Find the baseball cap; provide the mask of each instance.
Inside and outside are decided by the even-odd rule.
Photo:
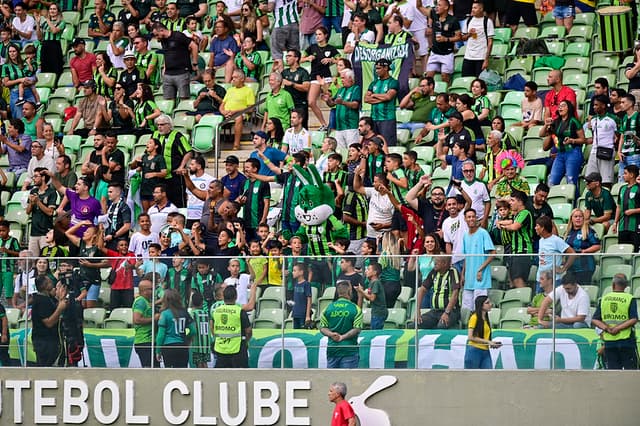
[[[258,132],[254,132],[253,134],[258,136],[263,139],[267,140],[269,137],[266,132],[262,131],[256,131]]]
[[[226,163],[239,165],[240,163],[238,157],[234,155],[230,155],[226,157],[225,162]]]
[[[75,47],[80,44],[86,44],[85,40],[79,37],[74,39],[71,45],[73,47]]]
[[[586,182],[602,182],[602,177],[600,173],[598,172],[593,172],[584,177],[584,178]]]
[[[455,118],[461,121],[463,121],[463,118],[461,113],[457,111],[454,111],[449,114],[448,113],[448,118]]]
[[[375,65],[379,66],[383,66],[390,67],[391,63],[388,59],[385,58],[381,58],[376,61]]]
[[[134,58],[135,58],[135,54],[134,52],[130,50],[126,50],[123,56],[123,59]]]
[[[96,84],[94,80],[92,78],[91,80],[87,80],[81,83],[80,86],[85,87],[87,87],[96,88]]]

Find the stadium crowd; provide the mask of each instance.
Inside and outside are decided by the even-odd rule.
[[[214,335],[219,366],[246,366],[246,343],[252,335],[249,315],[278,288],[283,289],[294,328],[317,327],[334,342],[355,342],[363,323],[362,308],[369,310],[368,327],[381,330],[395,307],[408,308],[396,325],[404,327],[408,319],[421,328],[455,328],[469,324],[469,366],[485,367],[488,348],[500,345],[490,339],[489,312],[511,288],[522,292],[527,318],[518,320],[521,327],[590,327],[593,316],[605,334],[616,335],[593,306],[615,275],[597,256],[614,240],[624,256],[638,252],[640,137],[640,48],[625,60],[625,82],[611,88],[608,78],[594,78],[592,93],[565,83],[562,65],[545,72],[546,80],[526,79],[514,104],[518,113],[503,117],[485,79],[495,62],[494,45],[498,33],[516,33],[521,17],[529,28],[538,26],[538,13],[529,1],[492,2],[428,0],[385,2],[335,0],[258,2],[186,0],[122,0],[120,5],[96,0],[92,6],[72,1],[2,2],[0,56],[3,93],[1,146],[4,220],[0,222],[0,273],[4,307],[22,310],[31,305],[36,352],[41,366],[60,362],[49,347],[59,336],[51,330],[63,325],[74,345],[64,344],[66,363],[77,362],[82,313],[105,301],[111,311],[132,307],[137,351],[144,366],[150,365],[154,349],[167,366],[186,366],[184,345],[195,344],[193,364],[205,366]],[[346,226],[349,237],[318,242],[295,214],[302,183],[294,168],[314,165],[334,194],[335,214]],[[206,157],[195,150],[198,130],[227,123],[233,126],[233,149],[239,151],[249,113],[263,118],[251,136],[254,150],[244,162],[239,152],[226,156],[224,174],[208,174]],[[388,58],[375,61],[373,82],[365,88],[353,68],[354,50],[369,43],[410,44],[416,56],[410,90],[403,92]],[[553,23],[571,32],[577,2],[555,2]],[[329,306],[353,320],[350,326],[323,315],[317,294],[332,298],[339,298]],[[622,293],[634,274],[630,265],[612,289]],[[353,366],[352,352],[334,356],[335,366]],[[554,296],[563,308],[553,322],[548,313]],[[219,326],[223,316],[235,318],[231,332]],[[63,323],[74,306],[80,325]],[[629,320],[637,319],[635,299],[629,298]],[[156,349],[151,346],[151,324],[157,321]],[[310,130],[309,115],[313,114],[321,128]],[[100,298],[104,287],[110,288],[110,300]],[[309,244],[317,257],[305,258]],[[163,309],[152,313],[151,300]]]

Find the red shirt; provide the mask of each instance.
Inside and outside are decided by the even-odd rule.
[[[355,414],[352,407],[345,399],[337,403],[334,409],[331,424],[331,426],[348,426],[348,420],[355,417]]]
[[[123,264],[127,261],[130,265],[134,266],[136,262],[135,254],[131,252],[127,253],[124,260],[120,253],[109,249],[107,249],[107,256],[115,258],[109,260],[111,268],[116,270],[116,278],[114,282],[111,286],[111,290],[126,290],[133,289],[134,286],[133,281],[133,268],[125,268]]]
[[[577,105],[576,94],[574,90],[567,86],[562,86],[560,90],[556,93],[553,89],[549,90],[546,95],[544,101],[544,108],[550,110],[550,115],[552,119],[556,119],[558,115],[557,116],[557,111],[559,103],[566,100],[573,104],[575,113],[577,118]]]
[[[84,58],[81,58],[75,55],[70,61],[70,67],[75,70],[78,76],[80,82],[82,82],[93,79],[93,71],[96,67],[96,56],[92,53],[86,52]]]

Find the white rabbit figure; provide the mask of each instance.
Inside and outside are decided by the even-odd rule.
[[[350,397],[349,402],[355,412],[361,426],[391,426],[391,421],[387,413],[383,410],[368,407],[365,403],[368,398],[385,389],[392,386],[397,382],[397,378],[395,376],[386,375],[378,377],[361,395]]]

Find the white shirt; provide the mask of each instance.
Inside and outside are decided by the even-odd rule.
[[[403,26],[404,29],[412,32],[420,29],[424,30],[427,26],[427,21],[425,16],[419,11],[417,9],[414,1],[406,1],[402,2],[395,2],[387,8],[385,16],[389,16],[392,14],[392,10],[397,6],[403,18],[412,21],[412,23],[409,28]],[[420,19],[418,15],[424,18],[417,23],[415,18]]]
[[[467,41],[464,59],[471,60],[485,60],[487,57],[488,42],[487,37],[492,38],[494,35],[494,25],[491,19],[487,19],[487,33],[485,36],[484,23],[484,17],[472,17],[468,25],[467,34],[471,28],[475,28],[476,32],[476,38],[470,37]]]
[[[192,220],[200,220],[202,216],[202,210],[204,202],[195,196],[191,191],[187,189],[186,192],[188,198],[187,205],[188,212],[187,219]],[[190,180],[194,183],[195,187],[201,190],[206,192],[211,181],[214,180],[214,177],[206,173],[204,173],[199,177],[195,175],[190,175]]]
[[[555,288],[555,302],[560,302],[561,308],[561,318],[570,318],[579,315],[585,315],[585,321],[589,325],[591,321],[590,308],[590,301],[588,293],[578,285],[577,292],[574,297],[570,299],[567,293],[562,286]],[[553,292],[547,296],[553,299]]]
[[[443,221],[442,228],[445,243],[452,243],[452,264],[464,259],[463,252],[463,238],[466,233],[468,233],[468,226],[464,220],[464,216],[461,211],[455,218],[449,217]]]
[[[240,10],[243,3],[243,1],[241,0],[223,0],[226,5],[228,10],[227,13],[229,14]]]
[[[296,133],[294,128],[290,128],[285,131],[283,139],[283,145],[288,145],[288,154],[290,155],[307,150],[307,151],[311,149],[311,137],[310,132],[306,129],[302,128],[300,132]]]
[[[178,212],[178,208],[170,202],[168,202],[165,207],[160,210],[156,204],[149,208],[148,213],[150,217],[151,221],[151,232],[154,234],[158,234],[163,226],[167,223],[167,217],[169,213]]]
[[[31,32],[31,38],[24,38],[20,35],[20,40],[25,41],[33,41],[37,40],[36,24],[35,20],[32,16],[27,14],[26,18],[24,22],[21,21],[19,17],[15,17],[12,22],[13,27],[17,30],[24,33]]]
[[[482,220],[485,215],[485,202],[490,202],[490,196],[487,187],[485,183],[481,181],[475,180],[469,184],[467,181],[463,180],[461,185],[464,190],[469,196],[472,202],[471,206],[476,212],[478,220]]]
[[[129,251],[135,253],[136,257],[140,257],[146,260],[149,258],[149,254],[148,250],[150,243],[159,243],[159,238],[157,233],[152,233],[149,235],[144,235],[140,232],[136,232],[131,236],[130,240]]]
[[[595,155],[597,147],[603,147],[614,148],[615,134],[617,127],[616,123],[610,116],[606,115],[602,117],[594,116],[591,120],[591,125],[593,137],[593,142],[591,150],[591,155]]]
[[[373,188],[367,187],[365,190],[366,196],[369,201],[369,210],[367,220],[367,238],[376,238],[382,234],[381,232],[374,229],[370,224],[386,224],[391,223],[394,210],[394,207],[387,194],[383,195]]]
[[[365,29],[365,31],[360,34],[360,42],[363,42],[371,44],[375,42],[375,32]],[[355,48],[356,44],[355,35],[353,32],[348,35],[345,45],[350,45]],[[351,60],[352,54],[348,54],[348,58],[347,59]]]

